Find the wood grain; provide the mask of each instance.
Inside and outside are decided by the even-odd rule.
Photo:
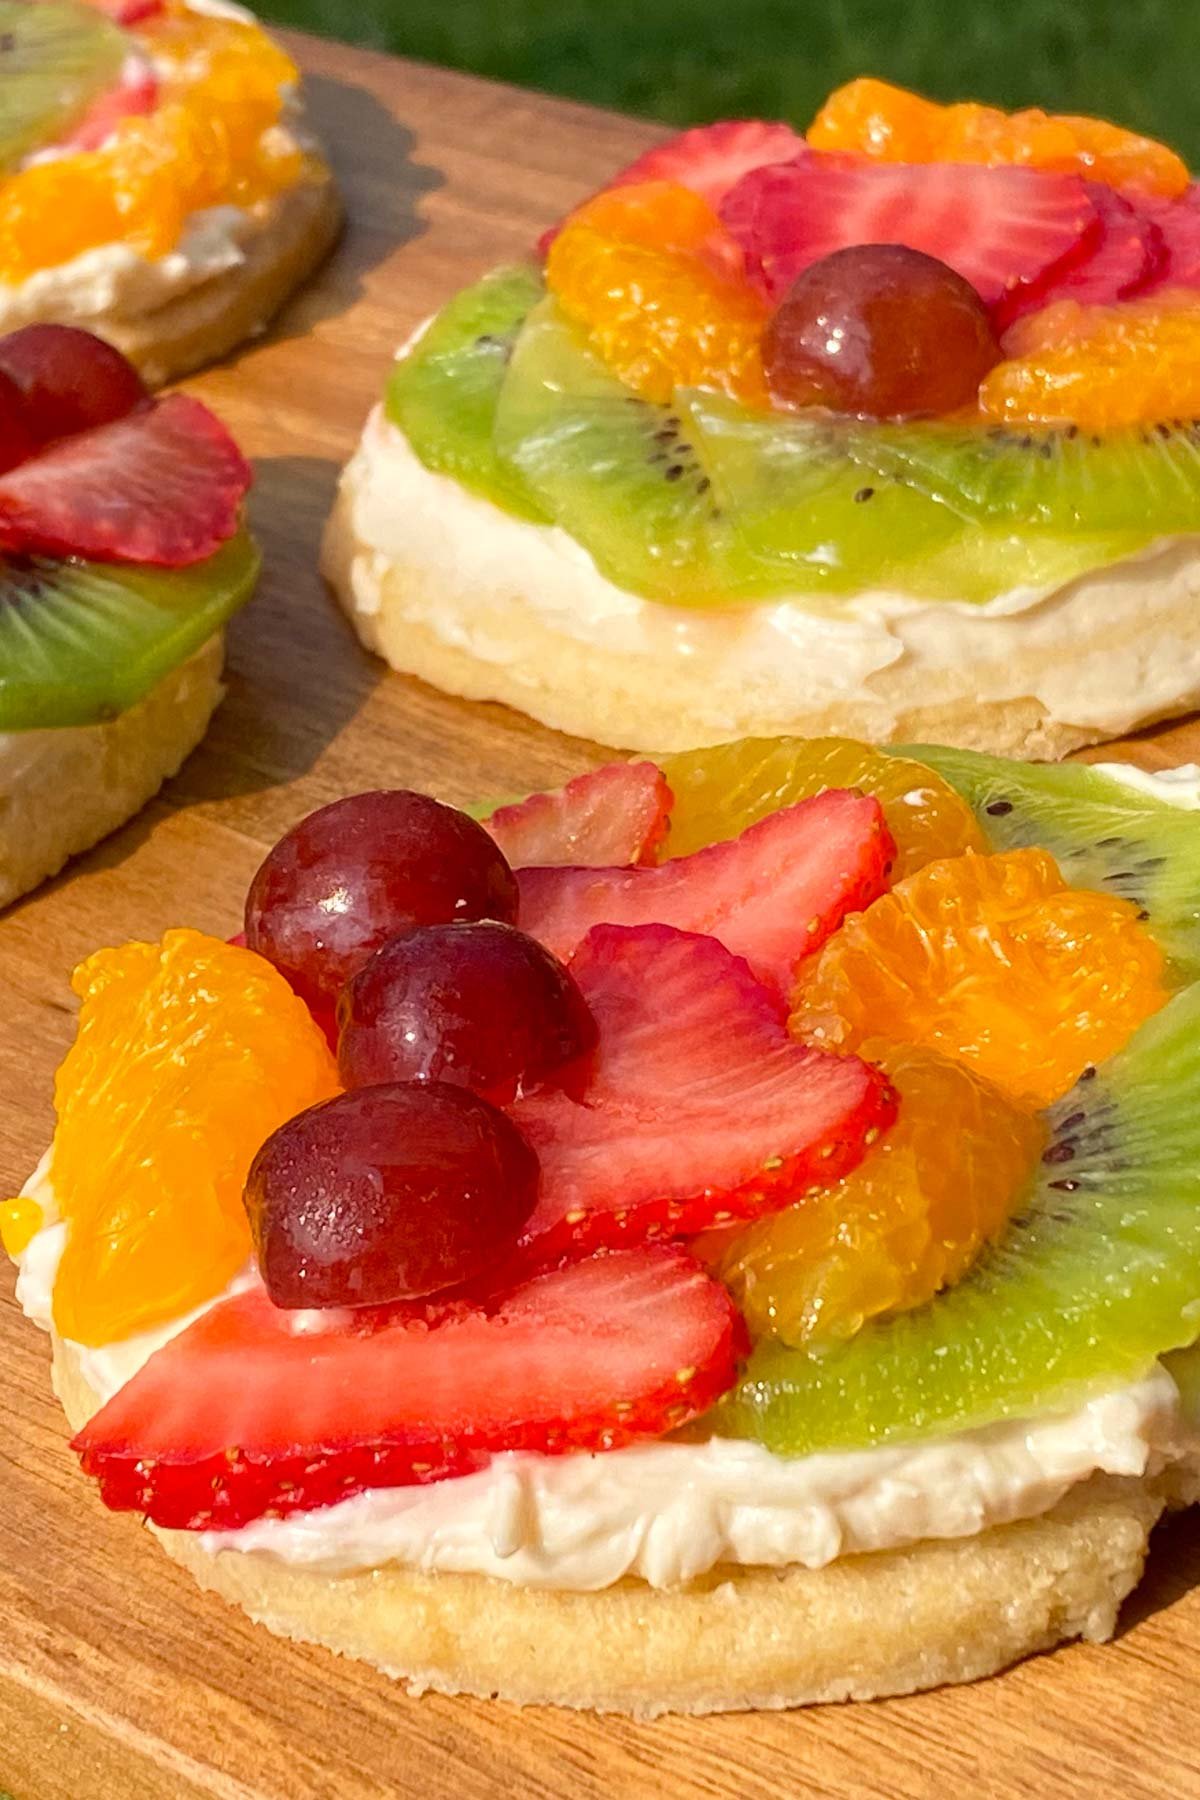
[[[18,1315],[6,1266],[0,1285],[0,1782],[18,1800],[335,1800],[479,1800],[500,1794],[551,1800],[628,1796],[920,1800],[933,1796],[1180,1797],[1200,1794],[1200,1742],[1192,1675],[1200,1648],[1200,1532],[1186,1519],[1161,1531],[1148,1577],[1114,1646],[1069,1648],[982,1686],[865,1707],[651,1725],[432,1698],[415,1702],[368,1670],[274,1640],[193,1587],[130,1520],[106,1515],[75,1469],[47,1382],[44,1340]],[[305,810],[352,789],[383,781],[424,786],[453,801],[559,779],[597,754],[497,708],[465,706],[386,673],[361,652],[314,576],[316,546],[338,467],[350,450],[394,346],[432,306],[493,262],[522,253],[547,221],[655,137],[652,128],[578,107],[300,38],[315,120],[333,151],[353,221],[340,254],[268,338],[192,385],[225,416],[258,466],[254,517],[268,557],[262,594],[233,630],[228,697],[207,743],[158,803],[61,881],[0,920],[0,1188],[22,1181],[50,1136],[52,1075],[72,1031],[68,971],[90,949],[185,922],[221,933],[234,929],[246,881],[267,845]],[[1200,756],[1200,728],[1188,724],[1131,745],[1127,753],[1152,768]]]

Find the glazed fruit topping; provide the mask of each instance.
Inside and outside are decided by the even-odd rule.
[[[943,105],[870,77],[851,81],[831,94],[807,133],[808,143],[817,149],[852,151],[887,162],[920,163],[928,161],[1022,166],[1051,172],[1094,176],[1098,181],[1166,196],[1177,195],[1187,184],[1187,166],[1168,147],[1100,119],[1068,115],[1049,115],[1037,108],[1010,113],[972,102]]]
[[[1129,899],[1068,888],[1051,856],[1032,847],[990,856],[975,855],[929,863],[856,918],[801,972],[792,1027],[808,1042],[839,1050],[856,1049],[876,1036],[923,1045],[962,1062],[1029,1107],[1045,1107],[1066,1093],[1084,1069],[1112,1056],[1166,999],[1162,955]]]
[[[0,368],[0,474],[21,463],[36,452],[37,443],[27,416],[21,391],[13,379]]]
[[[191,216],[221,203],[248,207],[301,182],[314,161],[283,124],[286,92],[298,77],[294,63],[247,17],[174,6],[150,9],[138,49],[154,60],[155,90],[138,92],[119,80],[128,44],[112,26],[103,27],[118,46],[95,81],[88,81],[80,100],[98,105],[94,119],[82,118],[83,144],[65,154],[28,158],[0,184],[0,282],[13,285],[101,245],[126,244],[144,257],[159,258],[177,245]],[[81,106],[71,106],[63,119],[52,87],[49,95],[29,94],[31,117],[17,149],[60,142],[80,120]],[[79,7],[56,7],[67,42],[60,63],[79,34]],[[41,14],[44,2],[34,7],[2,0],[9,15]],[[0,115],[0,165],[9,146]],[[83,13],[95,33],[102,22]],[[64,72],[55,65],[52,76],[61,82]]]
[[[884,1069],[901,1097],[897,1118],[855,1169],[835,1184],[743,1227],[710,1233],[695,1248],[734,1295],[752,1333],[799,1345],[852,1337],[869,1318],[921,1306],[964,1274],[984,1246],[998,1237],[1035,1170],[1046,1141],[1044,1122],[962,1065],[923,1047],[872,1042],[863,1048],[871,1061]]]
[[[810,266],[799,277],[769,321],[762,346],[763,364],[768,387],[776,401],[795,406],[821,405],[839,411],[883,418],[949,412],[974,401],[981,379],[1002,357],[986,308],[971,285],[943,262],[900,244],[869,244],[836,251]]]
[[[101,95],[92,103],[64,141],[73,151],[97,151],[108,142],[123,121],[152,113],[160,99],[159,83],[151,67],[131,58],[120,84]]]
[[[576,777],[556,791],[532,794],[523,800],[497,809],[483,822],[513,869],[559,864],[605,867],[653,863],[667,835],[673,795],[661,771],[651,762],[611,763]]]
[[[128,26],[141,22],[162,12],[165,0],[85,0],[88,4],[112,18],[121,25]]]
[[[780,301],[804,269],[837,249],[866,244],[902,243],[944,262],[963,277],[989,307],[1019,285],[1045,279],[1049,270],[1088,253],[1102,230],[1084,182],[1073,176],[1054,176],[1023,169],[996,169],[948,164],[905,166],[876,163],[861,157],[807,152],[790,163],[752,171],[724,198],[721,218],[746,253],[748,266],[772,300]]]
[[[1063,297],[1090,304],[1112,304],[1154,287],[1166,266],[1168,254],[1164,232],[1143,204],[1097,183],[1088,183],[1088,196],[1102,227],[1090,254],[1050,273],[1046,281],[1014,289],[999,302],[993,312],[997,329],[1003,332],[1016,319]]]
[[[516,922],[517,883],[501,850],[480,824],[432,798],[405,790],[380,790],[338,800],[303,819],[273,847],[253,879],[245,906],[246,943],[271,961],[310,1003],[327,1010],[335,1004],[343,986],[388,939],[414,926],[484,919]]]
[[[768,312],[763,298],[745,279],[742,254],[707,202],[687,188],[664,181],[616,188],[593,199],[570,220],[548,250],[546,283],[569,318],[587,330],[592,344],[629,388],[648,399],[669,403],[676,387],[708,384],[750,405],[766,405],[758,347]]]
[[[168,933],[160,945],[139,943],[96,953],[77,970],[72,984],[82,1003],[76,1039],[58,1073],[52,1179],[70,1232],[54,1288],[54,1316],[57,1329],[78,1344],[104,1345],[177,1318],[217,1295],[251,1254],[241,1193],[252,1159],[268,1135],[291,1116],[337,1092],[335,1060],[306,1010],[274,970],[247,951],[187,929]]]
[[[0,370],[16,384],[24,400],[28,425],[39,444],[121,419],[147,397],[148,390],[134,366],[117,350],[90,332],[59,324],[32,324],[0,339]]]
[[[431,1294],[492,1273],[505,1259],[538,1199],[538,1160],[519,1130],[501,1111],[459,1086],[438,1082],[375,1085],[337,1096],[282,1124],[258,1151],[246,1182],[245,1203],[262,1277],[272,1301],[282,1309],[374,1306]]]
[[[1146,292],[1173,286],[1200,287],[1200,185],[1192,184],[1177,198],[1168,202],[1142,203],[1141,213],[1148,216],[1161,236],[1162,258],[1152,281],[1147,284]]]
[[[779,999],[714,939],[654,924],[631,929],[602,925],[590,932],[570,966],[597,1023],[600,1037],[589,1081],[579,1094],[546,1091],[518,1102],[510,1112],[536,1150],[542,1167],[542,1197],[523,1235],[523,1252],[542,1261],[560,1254],[686,1234],[773,1210],[852,1169],[894,1116],[894,1097],[886,1081],[858,1058],[811,1054],[789,1037]]]
[[[498,1450],[605,1450],[682,1425],[704,1411],[732,1382],[743,1341],[739,1320],[724,1290],[679,1249],[648,1247],[578,1262],[475,1305],[405,1307],[394,1315],[357,1314],[317,1332],[296,1332],[294,1319],[258,1290],[224,1301],[157,1352],[81,1432],[74,1445],[110,1508],[136,1510],[161,1526],[184,1529],[237,1528],[257,1517],[328,1505],[369,1488],[425,1483],[479,1468]]]
[[[759,167],[788,160],[803,150],[803,140],[788,124],[758,120],[734,120],[689,129],[645,153],[619,172],[609,186],[665,181],[685,186],[715,207],[742,176]]]
[[[677,753],[663,759],[663,770],[674,794],[666,853],[676,857],[735,836],[771,813],[832,788],[855,788],[878,799],[897,850],[890,876],[896,882],[930,861],[986,848],[987,841],[969,806],[951,785],[922,762],[882,751],[850,738],[782,738],[744,739],[704,749]]]
[[[767,163],[789,160],[802,150],[805,142],[789,125],[749,119],[745,121],[723,121],[685,131],[647,152],[619,171],[600,192],[605,193],[619,186],[665,181],[688,189],[715,208],[733,185],[752,169]],[[544,235],[537,248],[544,255],[561,225]]]
[[[573,977],[553,955],[531,937],[507,924],[484,921],[422,926],[388,941],[347,984],[339,1003],[338,1069],[348,1089],[383,1082],[449,1082],[466,1088],[501,1104],[555,1076],[561,1078],[596,1046],[596,1025]]]
[[[761,819],[738,837],[649,869],[605,870],[545,868],[520,871],[520,925],[561,957],[568,958],[594,925],[659,923],[710,935],[747,961],[759,978],[787,992],[798,961],[815,951],[846,915],[870,904],[885,888],[895,848],[877,800],[854,792],[832,789]]]
[[[1007,359],[990,372],[980,388],[979,408],[987,420],[1018,424],[1069,421],[1089,434],[1109,433],[1150,420],[1157,429],[1138,434],[1135,440],[1170,460],[1178,431],[1184,468],[1194,464],[1194,444],[1189,434],[1200,411],[1200,292],[1181,289],[1132,299],[1119,305],[1082,305],[1071,299],[1058,300],[1014,325],[1006,337]]]
[[[140,406],[116,421],[59,440],[0,476],[0,552],[37,553],[172,567],[187,566],[210,557],[235,534],[252,473],[227,431],[201,402],[179,393]]]

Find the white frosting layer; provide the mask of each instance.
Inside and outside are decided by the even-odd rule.
[[[1096,1470],[1136,1477],[1182,1453],[1186,1441],[1176,1385],[1161,1367],[1142,1382],[1100,1397],[1069,1413],[905,1446],[784,1459],[753,1442],[715,1438],[700,1444],[661,1442],[606,1453],[545,1457],[508,1452],[474,1475],[419,1488],[375,1490],[313,1513],[254,1523],[238,1532],[203,1534],[205,1548],[252,1550],[331,1574],[397,1562],[419,1569],[483,1573],[525,1585],[593,1591],[633,1574],[656,1587],[676,1586],[720,1564],[820,1567],[847,1553],[900,1547],[923,1539],[971,1536],[986,1527],[1044,1512]]]
[[[206,1551],[251,1551],[333,1575],[395,1563],[430,1571],[481,1573],[531,1586],[594,1592],[632,1574],[659,1588],[686,1581],[720,1564],[819,1567],[849,1553],[898,1548],[928,1538],[955,1538],[1047,1511],[1073,1486],[1099,1471],[1137,1477],[1200,1453],[1200,1426],[1184,1414],[1175,1382],[1158,1366],[1145,1379],[1058,1413],[911,1444],[788,1459],[745,1441],[657,1442],[599,1454],[503,1454],[479,1473],[422,1487],[370,1491],[330,1507],[200,1537]],[[48,1329],[54,1279],[67,1232],[57,1220],[46,1156],[24,1190],[43,1207],[44,1225],[18,1260],[17,1297],[27,1316]],[[159,1347],[199,1315],[194,1313],[163,1328],[98,1350],[75,1346],[84,1378],[101,1399],[112,1397]],[[1114,763],[1102,768],[1132,789],[1189,809],[1200,809],[1200,768],[1190,766],[1155,776]],[[257,1278],[247,1269],[227,1291],[239,1291]]]
[[[582,545],[562,528],[520,520],[421,463],[402,432],[376,407],[343,477],[344,524],[358,548],[346,569],[344,598],[367,644],[378,651],[404,667],[404,634],[415,626],[482,664],[532,683],[551,639],[577,646],[622,668],[623,680],[669,693],[675,672],[689,664],[705,670],[704,727],[715,736],[742,733],[749,708],[759,735],[806,716],[842,708],[852,733],[887,742],[906,708],[939,705],[961,690],[963,668],[970,668],[980,704],[1038,700],[1052,718],[1109,736],[1200,697],[1200,638],[1189,626],[1200,597],[1197,539],[1160,540],[1139,554],[1053,589],[1017,588],[986,603],[931,601],[888,590],[866,590],[830,602],[814,596],[764,600],[752,606],[689,609],[643,598],[604,577]],[[425,584],[410,572],[429,571]]]
[[[17,286],[0,284],[0,334],[43,319],[86,326],[97,321],[140,318],[237,266],[244,260],[244,240],[256,228],[252,213],[235,206],[219,206],[193,215],[176,247],[155,260],[122,243],[93,247],[70,261],[35,272]]]

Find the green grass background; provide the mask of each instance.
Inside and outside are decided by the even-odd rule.
[[[830,87],[866,71],[944,98],[978,98],[1006,105],[1040,104],[1052,109],[1097,112],[1171,141],[1194,163],[1200,163],[1200,0],[351,0],[258,0],[265,15],[329,35],[680,124],[742,114],[780,116],[804,124]]]

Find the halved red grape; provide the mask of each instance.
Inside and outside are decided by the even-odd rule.
[[[466,1087],[501,1105],[583,1057],[595,1046],[598,1030],[582,993],[564,965],[533,938],[503,922],[438,924],[416,929],[386,943],[345,987],[339,1005],[339,1070],[348,1088],[393,1081],[445,1081]]]
[[[148,389],[134,366],[113,346],[83,329],[57,324],[32,324],[0,339],[0,371],[9,376],[25,398],[28,423],[40,444],[124,417],[147,396]]]
[[[434,1293],[483,1275],[502,1262],[535,1206],[539,1179],[537,1155],[508,1116],[462,1087],[422,1082],[361,1088],[311,1108],[278,1129],[259,1150],[247,1179],[244,1200],[263,1279],[274,1304],[288,1308],[379,1305]]]
[[[37,451],[38,443],[31,429],[22,393],[14,381],[0,370],[0,474],[20,464]]]
[[[330,1008],[346,982],[383,943],[400,932],[418,925],[490,918],[512,923],[518,908],[517,884],[507,861],[487,832],[464,814],[425,795],[403,790],[385,790],[350,796],[310,814],[280,840],[255,874],[247,899],[245,921],[246,944],[272,962],[312,1006]]]
[[[769,323],[763,341],[763,366],[772,397],[793,406],[821,405],[840,411],[882,418],[946,413],[975,400],[982,378],[1002,357],[985,305],[968,281],[936,258],[898,244],[870,244],[841,249],[814,263],[799,276]]]

